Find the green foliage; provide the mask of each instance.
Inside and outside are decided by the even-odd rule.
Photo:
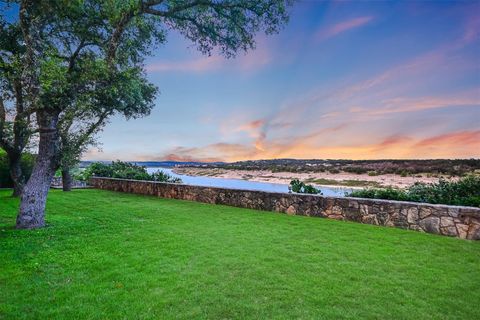
[[[6,154],[1,148],[0,150],[0,188],[11,187],[12,187],[12,182],[10,176],[8,161],[7,155]]]
[[[181,179],[172,176],[162,171],[159,171],[149,174],[144,166],[139,166],[132,163],[119,161],[115,161],[109,164],[98,162],[93,163],[80,174],[76,178],[87,182],[90,177],[94,176],[125,179],[154,181],[176,183],[182,183]]]
[[[437,204],[459,205],[480,207],[480,176],[476,175],[469,175],[456,181],[441,179],[436,183],[422,183],[418,182],[411,186],[405,190],[391,188],[379,189],[368,189],[353,191],[349,196],[355,197],[368,198],[385,199],[406,201],[421,202]]]
[[[182,183],[182,181],[180,178],[174,177],[164,172],[165,171],[158,170],[150,175],[153,181],[164,182],[178,183]]]
[[[13,183],[10,176],[9,161],[6,152],[0,148],[0,188],[12,187]],[[27,180],[31,174],[35,161],[35,157],[31,154],[25,152],[22,156],[21,163],[22,171],[25,176]]]
[[[321,194],[321,191],[313,186],[314,185],[308,185],[301,181],[297,179],[295,179],[290,182],[291,190],[296,193],[318,194]]]
[[[347,167],[343,169],[346,173],[347,172],[358,174],[364,174],[368,172],[369,170],[367,168],[356,166],[350,166],[352,167]]]
[[[392,200],[405,201],[409,201],[405,191],[403,190],[390,187],[385,188],[368,188],[359,190],[355,190],[347,195],[353,197],[366,198],[381,199]]]
[[[406,230],[324,219],[296,216],[210,204],[88,189],[69,192],[53,191],[49,193],[47,222],[50,227],[28,232],[13,228],[19,200],[10,197],[11,190],[0,190],[0,319],[11,319],[233,319],[480,319],[480,308],[476,307],[480,297],[480,242],[463,240]]]
[[[454,205],[480,206],[480,176],[476,175],[469,175],[456,181],[451,181],[443,179],[440,179],[438,183],[430,184],[416,183],[408,189],[408,194],[411,201],[434,203],[442,203]]]

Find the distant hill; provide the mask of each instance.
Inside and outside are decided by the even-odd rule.
[[[207,163],[209,164],[202,162],[191,162],[169,161],[141,161],[139,162],[131,162],[139,165],[149,167],[166,167],[187,166],[193,166],[198,167],[207,166],[208,164],[215,165],[222,165],[226,163],[221,162]]]
[[[208,163],[198,162],[191,162],[169,161],[127,161],[138,165],[148,167],[167,167],[188,166],[201,167],[209,165],[222,165],[226,163],[221,162]],[[81,161],[80,165],[79,166],[83,168],[89,166],[90,164],[96,162],[109,163],[112,161]]]
[[[269,160],[252,160],[218,164],[210,163],[201,165],[202,167],[213,168],[248,170],[266,170],[274,172],[328,172],[333,173],[346,172],[360,174],[378,175],[379,174],[398,174],[402,175],[423,174],[444,174],[456,176],[460,176],[474,172],[480,172],[480,159],[451,159],[397,160],[371,160],[317,159],[273,159]]]

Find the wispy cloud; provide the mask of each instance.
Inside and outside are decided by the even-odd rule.
[[[364,114],[373,116],[376,115],[381,115],[397,113],[413,112],[450,107],[460,107],[464,106],[475,107],[480,107],[480,101],[477,90],[477,96],[472,95],[466,96],[458,95],[454,97],[431,97],[409,98],[394,98],[385,100],[381,102],[379,107],[373,108],[369,108],[355,107],[350,109],[351,112]]]
[[[480,17],[478,14],[478,10],[480,10],[480,5],[477,4],[476,9],[477,13],[471,16],[469,16],[466,23],[465,32],[462,40],[466,43],[468,43],[479,40],[480,38]]]
[[[373,16],[361,16],[337,23],[331,26],[325,28],[321,28],[316,34],[316,39],[320,41],[328,39],[338,35],[352,29],[358,28],[372,21]]]
[[[151,157],[151,155],[147,158],[157,160],[180,161],[196,161],[207,162],[228,161],[232,161],[235,159],[241,159],[253,157],[258,152],[251,147],[240,144],[230,143],[215,143],[200,147],[176,147],[164,154]]]

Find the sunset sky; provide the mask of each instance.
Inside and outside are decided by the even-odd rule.
[[[148,76],[160,89],[155,108],[149,117],[130,121],[115,117],[100,135],[103,151],[91,150],[83,158],[90,160],[173,160],[232,161],[250,159],[289,158],[343,158],[354,159],[397,158],[480,158],[480,1],[451,2],[429,1],[336,2],[304,1],[293,6],[290,22],[280,34],[272,36],[257,35],[257,49],[229,60],[215,54],[208,58],[195,51],[191,44],[173,32],[169,34],[168,41],[147,62]]]

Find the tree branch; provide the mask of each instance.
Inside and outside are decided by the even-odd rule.
[[[0,97],[0,146],[8,153],[9,153],[14,150],[13,149],[12,147],[5,138],[5,133],[4,128],[5,130],[6,116],[6,109],[4,103],[3,97],[1,95]]]
[[[99,117],[95,123],[91,124],[87,131],[83,134],[81,139],[77,142],[77,148],[80,149],[80,148],[90,137],[103,123],[110,114],[110,111],[106,110],[105,110]]]
[[[152,8],[152,5],[145,7],[144,11],[147,13],[159,16],[166,17],[171,17],[173,14],[190,9],[197,6],[205,6],[223,8],[245,8],[245,6],[241,4],[229,3],[216,3],[210,0],[197,0],[182,5],[178,5],[166,11],[162,11]]]
[[[6,120],[6,109],[4,103],[3,97],[1,95],[0,97],[0,141],[3,140],[3,133],[4,127]]]
[[[121,37],[126,27],[131,20],[135,15],[134,11],[127,11],[122,17],[116,27],[110,38],[109,43],[106,60],[107,60],[107,64],[111,65],[116,56],[116,52],[119,45]]]
[[[34,109],[27,112],[30,114],[35,112],[37,108],[36,103],[38,102],[39,82],[39,75],[40,71],[38,58],[36,57],[41,55],[40,33],[36,26],[33,26],[34,22],[29,18],[28,7],[35,5],[35,1],[22,0],[20,4],[19,18],[20,26],[25,46],[25,54],[23,58],[23,69],[21,77],[23,87],[27,90],[30,102],[29,109]]]
[[[86,46],[84,39],[82,39],[79,45],[72,55],[69,59],[68,71],[66,72],[70,73],[73,69],[77,58],[82,48]]]

